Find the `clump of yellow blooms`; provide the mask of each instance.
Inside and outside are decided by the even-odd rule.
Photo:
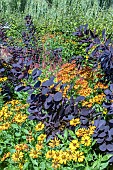
[[[21,113],[17,113],[14,117],[12,121],[16,123],[20,124],[24,122],[26,121],[24,120],[26,120],[28,116],[25,114]]]
[[[0,83],[1,83],[7,80],[7,77],[2,77],[4,78],[0,78]]]
[[[107,109],[105,108],[104,107],[103,114],[107,114]]]
[[[77,137],[81,137],[85,135],[89,136],[93,135],[94,132],[96,128],[95,126],[89,126],[89,128],[88,129],[84,128],[80,128],[75,132],[77,133],[75,133]]]
[[[36,151],[40,151],[43,147],[43,141],[38,141],[38,142],[35,147],[36,147]]]
[[[73,151],[77,150],[80,146],[80,144],[78,140],[79,139],[74,139],[76,140],[72,140],[69,145],[70,150]]]
[[[102,94],[97,95],[94,97],[90,99],[88,100],[90,101],[84,101],[82,102],[82,106],[85,106],[90,107],[94,104],[96,103],[101,104],[102,102],[105,98],[105,94],[104,93],[100,93]]]
[[[10,123],[9,122],[5,122],[7,123],[2,123],[4,124],[0,125],[0,130],[6,130],[10,127]]]
[[[46,155],[46,159],[52,159],[52,167],[55,169],[60,168],[60,167],[63,163],[65,166],[68,162],[68,161],[83,162],[85,158],[84,153],[77,150],[76,151],[72,150],[74,151],[68,150],[63,150],[65,151],[61,150],[50,150],[46,153],[45,157]]]
[[[83,144],[85,146],[90,146],[91,144],[91,140],[90,136],[84,135],[81,139],[81,144]]]
[[[4,105],[0,111],[0,123],[1,121],[0,126],[0,130],[6,130],[10,127],[11,123],[15,122],[16,123],[20,124],[24,122],[27,118],[28,116],[21,111],[21,109],[25,109],[28,105],[29,104],[23,104],[19,101],[17,100],[14,100],[10,101],[4,104]]]
[[[31,74],[33,70],[31,69],[27,71],[29,72],[27,73]]]

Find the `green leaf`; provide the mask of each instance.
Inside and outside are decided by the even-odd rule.
[[[45,170],[46,169],[45,162],[41,162],[40,164],[40,168],[41,170]]]
[[[92,168],[95,168],[98,164],[98,160],[97,160],[93,163]]]
[[[103,170],[108,166],[109,162],[104,162],[106,163],[101,163],[100,168],[100,170]]]
[[[38,166],[38,162],[35,160],[31,158],[31,160],[33,164],[34,165]]]
[[[14,129],[18,129],[19,128],[17,124],[11,124],[11,125]]]
[[[101,161],[104,162],[109,160],[109,158],[113,156],[113,154],[108,154],[103,156]]]
[[[21,133],[17,133],[16,131],[15,136],[19,137],[20,135],[21,137]]]
[[[76,138],[76,137],[75,133],[71,130],[68,130],[68,131],[71,136],[71,137]]]
[[[68,137],[68,130],[66,128],[64,131],[64,137],[66,141]]]
[[[22,136],[22,139],[26,139],[26,136]]]
[[[29,131],[27,129],[23,129],[23,131],[25,134],[29,134]]]
[[[58,138],[63,140],[64,138],[63,139],[62,135],[57,134]]]
[[[11,153],[13,153],[17,150],[13,149],[10,149],[9,152]]]
[[[29,169],[28,168],[29,162],[26,162],[23,167],[23,170]]]

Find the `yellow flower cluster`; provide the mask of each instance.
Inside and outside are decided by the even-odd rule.
[[[75,132],[77,133],[75,133],[77,137],[83,137],[84,135],[89,136],[93,135],[94,132],[96,127],[94,126],[89,126],[89,128],[88,129],[84,128],[80,128]]]
[[[37,139],[39,140],[37,141],[44,141],[44,139],[45,139],[47,135],[46,134],[43,134],[39,135]]]
[[[27,71],[29,72],[27,73],[31,74],[33,70],[31,69]]]
[[[0,121],[6,120],[10,118],[8,117],[11,117],[13,113],[10,111],[9,110],[8,106],[3,106],[0,112]]]
[[[74,87],[75,90],[76,88],[76,90],[80,88],[81,90],[81,88],[86,89],[88,85],[88,81],[84,80],[86,79],[81,78],[77,80],[76,83]]]
[[[7,80],[7,77],[2,77],[4,78],[0,78],[0,83],[3,82]]]
[[[26,120],[28,116],[25,114],[21,113],[17,113],[12,120],[14,122],[18,124],[20,124],[24,122],[26,121],[24,120]]]
[[[10,123],[9,122],[5,122],[7,123],[2,123],[4,124],[0,125],[0,130],[6,130],[10,127]]]
[[[80,77],[85,79],[86,80],[91,80],[95,77],[93,77],[93,72],[91,68],[87,66],[85,67],[83,67],[80,71],[79,69],[78,73]]]
[[[38,138],[38,142],[35,147],[35,149],[33,148],[31,149],[29,155],[30,157],[35,159],[36,157],[37,159],[40,154],[41,156],[41,149],[43,149],[43,142],[46,137],[46,135],[45,134],[41,134]]]
[[[72,160],[76,162],[83,162],[85,157],[83,152],[78,151],[74,152],[76,151],[67,150],[63,151],[64,150],[55,150],[57,151],[53,150],[49,150],[46,154],[46,159],[52,159],[52,167],[55,169],[60,168],[60,165],[64,164],[65,165],[69,162],[67,161],[71,161]]]
[[[9,125],[13,122],[19,123],[19,124],[23,122],[27,119],[27,115],[22,113],[21,114],[21,109],[25,109],[28,105],[29,104],[23,104],[19,101],[17,100],[13,100],[9,102],[8,102],[5,104],[4,105],[0,111],[0,123],[1,121],[0,126],[0,130],[6,130],[11,126]]]
[[[91,94],[93,90],[92,89],[88,87],[88,88],[78,90],[78,92],[77,93],[82,96],[86,97],[90,95]]]
[[[43,147],[43,141],[38,141],[38,142],[35,147],[36,147],[36,151],[40,151]]]
[[[94,104],[96,103],[101,104],[102,102],[105,98],[105,94],[104,93],[100,93],[102,94],[97,95],[94,97],[90,99],[88,100],[90,101],[84,101],[82,102],[82,106],[85,106],[90,107]]]

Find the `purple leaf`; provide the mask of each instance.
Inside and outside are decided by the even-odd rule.
[[[85,97],[83,96],[79,96],[76,98],[76,102],[79,102],[85,99]]]
[[[106,136],[106,134],[107,133],[103,132],[99,134],[98,137],[102,138]]]
[[[41,84],[41,81],[38,81],[34,86],[35,88],[39,88]]]
[[[109,151],[113,151],[113,144],[107,144],[107,150]]]
[[[106,143],[103,143],[103,144],[99,146],[99,149],[102,151],[106,151],[107,148]]]
[[[15,87],[15,91],[19,92],[23,90],[25,87],[26,86],[19,85]]]
[[[49,89],[47,88],[43,88],[42,91],[43,96],[44,95],[48,93],[49,91]]]
[[[54,98],[53,96],[54,101],[58,102],[62,100],[62,93],[61,92],[57,92],[54,96]]]
[[[113,93],[113,84],[110,84],[110,89]]]
[[[98,138],[97,141],[97,143],[103,143],[104,139],[105,138]]]

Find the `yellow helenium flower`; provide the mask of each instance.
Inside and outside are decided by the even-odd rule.
[[[0,128],[2,130],[6,130],[10,127],[10,123],[8,122],[7,122],[3,124],[2,125]]]
[[[84,144],[84,146],[90,146],[91,144],[91,138],[89,136],[85,135],[81,138],[81,144]]]
[[[59,163],[62,164],[66,164],[68,159],[68,156],[66,152],[62,152],[62,154],[60,154],[59,159]]]
[[[42,153],[40,152],[39,152],[32,148],[30,151],[29,156],[32,158],[38,158],[38,156]]]
[[[56,169],[61,167],[60,166],[59,160],[60,159],[56,158],[52,160],[52,168]]]
[[[40,151],[43,147],[42,142],[39,141],[36,145],[35,148],[36,146],[36,151]]]
[[[48,159],[53,158],[55,151],[54,150],[50,150],[46,153],[45,157],[46,155],[46,159]]]
[[[48,135],[44,134],[40,134],[42,135],[38,136],[37,140],[38,138],[38,141],[43,141],[46,137]]]
[[[51,139],[48,145],[53,148],[56,146],[58,146],[60,144],[60,140],[59,140],[55,137],[52,141]]]
[[[78,161],[79,162],[83,162],[85,157],[83,154],[83,152],[77,151],[73,154],[73,159],[76,163]]]
[[[40,131],[44,129],[44,124],[41,122],[37,124],[35,128],[36,131]]]
[[[70,150],[73,151],[80,147],[80,145],[78,141],[79,140],[72,140],[69,145]]]
[[[23,155],[24,157],[23,152],[17,151],[12,155],[12,160],[15,162],[19,162],[23,157]]]
[[[80,124],[80,120],[81,119],[78,118],[70,120],[70,125],[75,126],[78,124]]]

